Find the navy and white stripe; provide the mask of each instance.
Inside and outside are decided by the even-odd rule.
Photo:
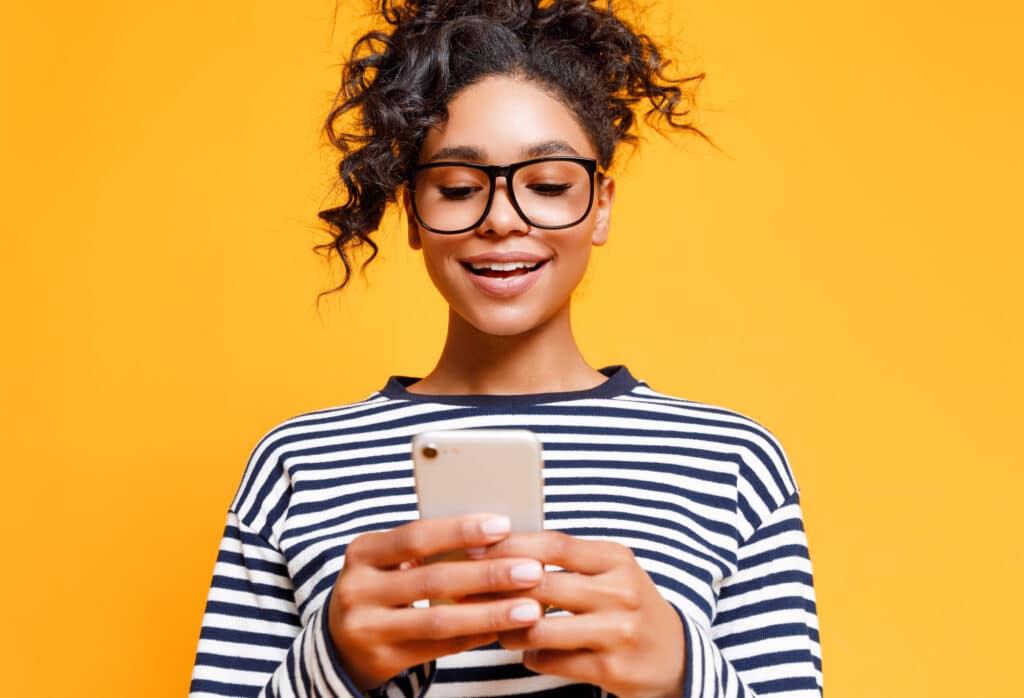
[[[620,366],[601,369],[610,379],[592,390],[524,396],[424,396],[404,390],[415,379],[399,376],[362,402],[298,415],[273,428],[255,447],[230,510],[205,613],[191,687],[191,696],[360,696],[344,672],[327,633],[325,606],[349,542],[363,532],[388,529],[417,518],[411,461],[411,436],[427,429],[515,427],[532,429],[542,440],[545,463],[545,526],[577,536],[613,540],[628,546],[682,619],[687,644],[685,697],[778,696],[805,698],[821,696],[821,658],[812,573],[796,484],[782,448],[766,428],[736,412],[658,393]],[[599,688],[532,673],[521,664],[521,654],[492,645],[409,669],[372,695],[451,697],[524,695],[601,696]]]

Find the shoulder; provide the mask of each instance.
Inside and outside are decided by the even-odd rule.
[[[800,493],[784,448],[773,432],[761,422],[749,415],[729,407],[687,399],[659,392],[641,381],[634,389],[617,400],[626,408],[656,419],[668,429],[680,432],[733,460],[737,467],[737,506],[752,531],[775,510]]]
[[[251,450],[237,491],[230,507],[245,524],[269,539],[273,537],[275,524],[287,506],[291,485],[287,464],[290,459],[306,456],[315,458],[317,453],[323,453],[350,444],[354,447],[373,439],[386,425],[395,421],[397,412],[408,405],[375,392],[363,400],[304,412],[279,421],[262,435]]]

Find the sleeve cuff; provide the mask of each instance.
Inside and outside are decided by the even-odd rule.
[[[356,697],[364,695],[355,685],[342,666],[337,650],[333,642],[328,622],[328,608],[333,590],[328,592],[324,605],[316,612],[320,615],[318,620],[319,632],[314,634],[317,656],[324,659],[320,663],[323,675],[330,688],[335,691],[335,695]]]
[[[364,693],[357,688],[342,666],[340,658],[331,636],[328,621],[328,610],[333,589],[327,595],[324,604],[318,612],[320,616],[318,623],[320,631],[315,634],[317,644],[322,646],[317,655],[325,657],[328,661],[322,662],[324,675],[332,689],[340,691],[335,695],[373,698],[393,695],[391,688],[397,688],[401,695],[415,697],[423,695],[435,676],[436,665],[433,661],[407,669],[381,686]]]
[[[673,605],[674,609],[679,617],[683,628],[685,647],[683,688],[682,698],[698,698],[715,695],[716,678],[714,671],[708,672],[708,655],[710,650],[707,646],[709,642],[706,633],[702,632],[698,625]],[[710,692],[705,692],[706,688],[710,688]]]

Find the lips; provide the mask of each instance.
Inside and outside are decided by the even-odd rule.
[[[534,264],[523,262],[493,262],[485,264],[474,264],[467,262],[462,263],[465,268],[475,275],[491,278],[507,278],[524,275],[539,269],[546,262],[542,261]]]
[[[505,298],[523,293],[537,281],[549,258],[530,253],[509,251],[511,252],[491,252],[472,256],[459,260],[460,265],[468,272],[471,282],[480,290],[489,296]]]

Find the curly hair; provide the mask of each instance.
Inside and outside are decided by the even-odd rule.
[[[342,205],[321,211],[318,216],[328,223],[332,241],[314,247],[315,252],[337,253],[344,267],[341,284],[317,296],[341,290],[351,278],[353,252],[369,250],[362,267],[374,259],[379,249],[370,236],[379,226],[387,204],[396,198],[429,128],[447,119],[446,105],[462,89],[490,75],[509,75],[533,81],[554,95],[572,111],[595,146],[601,166],[607,169],[620,142],[636,142],[634,110],[642,100],[649,104],[643,116],[707,138],[689,119],[696,89],[705,74],[674,78],[665,74],[669,63],[649,35],[638,33],[613,13],[611,0],[600,4],[587,0],[408,0],[380,0],[380,15],[392,29],[367,32],[355,44],[343,69],[342,84],[323,129],[330,143],[343,154],[337,170],[346,195]]]

